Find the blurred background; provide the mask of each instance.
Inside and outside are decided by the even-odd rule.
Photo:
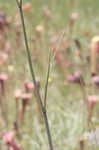
[[[99,124],[99,120],[98,116],[99,112],[99,106],[96,105],[93,112],[93,102],[86,110],[86,106],[83,101],[87,99],[92,102],[95,101],[94,105],[98,100],[98,92],[99,78],[93,80],[91,76],[93,72],[92,68],[96,68],[95,63],[91,62],[91,58],[93,58],[95,62],[97,62],[96,58],[99,54],[95,52],[95,58],[93,53],[91,53],[91,42],[94,36],[95,38],[94,43],[99,42],[99,1],[95,0],[44,0],[23,0],[23,9],[28,40],[32,61],[42,99],[44,98],[45,84],[48,65],[49,49],[52,54],[50,75],[48,81],[47,106],[47,110],[53,143],[55,150],[98,150],[99,146],[98,128]],[[4,135],[12,131],[16,133],[14,137],[15,142],[19,144],[21,148],[17,150],[34,150],[49,150],[44,124],[40,119],[40,112],[33,94],[34,86],[32,81],[27,59],[20,17],[17,5],[15,0],[0,0],[0,150],[7,150],[9,146]],[[23,103],[24,99],[28,101],[26,110],[24,112]],[[30,95],[26,95],[28,89]]]

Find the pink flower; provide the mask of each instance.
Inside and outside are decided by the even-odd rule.
[[[89,109],[93,109],[95,104],[98,102],[99,102],[99,98],[95,95],[91,96],[89,96],[88,99],[88,105]]]
[[[34,90],[34,84],[31,82],[25,82],[24,85],[26,92],[30,92],[33,88]]]
[[[95,95],[91,95],[93,96],[89,96],[88,99],[88,122],[90,122],[92,118],[94,108],[97,102],[99,102],[99,98]]]
[[[9,145],[12,143],[14,135],[14,132],[10,131],[11,132],[7,132],[5,135],[4,133],[3,140],[4,142]]]
[[[76,72],[68,77],[68,81],[71,83],[83,84],[84,86],[84,81],[82,79],[82,73],[78,71],[76,71]]]
[[[22,150],[19,146],[15,141],[14,139],[13,139],[15,134],[14,133],[13,131],[9,131],[11,132],[7,132],[3,137],[3,142],[4,140],[5,144],[7,144],[9,148],[12,148],[12,150]]]

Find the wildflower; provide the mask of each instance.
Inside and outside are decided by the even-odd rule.
[[[89,96],[88,99],[88,122],[90,122],[92,118],[94,108],[97,102],[99,102],[99,98],[95,95],[91,95],[93,96]]]
[[[84,86],[84,81],[82,79],[82,73],[78,71],[68,77],[68,81],[71,83],[83,84]]]
[[[24,85],[25,89],[27,93],[31,91],[34,87],[34,84],[31,82],[25,82]]]
[[[17,143],[16,143],[14,139],[14,134],[15,136],[14,132],[10,131],[11,132],[7,132],[3,137],[3,140],[8,147],[9,148],[11,148],[13,150],[21,150],[21,149]]]
[[[97,96],[95,95],[91,96],[89,96],[88,99],[88,105],[89,109],[93,109],[94,105],[99,101]]]
[[[14,132],[10,131],[11,132],[7,132],[5,135],[4,133],[3,140],[4,142],[9,145],[12,143],[14,135]]]

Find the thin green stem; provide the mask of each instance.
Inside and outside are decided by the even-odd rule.
[[[49,49],[49,55],[48,62],[48,66],[46,78],[45,88],[44,99],[44,106],[46,110],[47,97],[48,89],[48,88],[49,74],[50,76],[51,64],[52,64],[51,61],[51,57],[53,61],[56,54],[56,52],[52,55],[51,56],[52,53],[51,52],[53,51],[53,47],[52,49]],[[57,50],[59,47],[61,42],[63,37],[64,37],[64,33],[66,32],[63,32],[62,36],[58,38],[60,39],[57,40],[59,44],[58,45],[56,48]]]
[[[44,121],[46,129],[46,131],[48,139],[50,150],[53,150],[52,138],[51,135],[49,125],[48,119],[45,108],[43,105],[40,93],[36,83],[37,83],[36,80],[34,70],[32,63],[30,51],[28,43],[28,40],[26,30],[24,19],[24,17],[22,7],[22,0],[21,0],[19,4],[18,0],[15,1],[17,1],[17,5],[19,9],[21,20],[23,32],[24,38],[26,49],[28,61],[30,70],[32,77],[33,82],[35,86],[35,93],[34,93],[37,100],[38,105],[39,104],[41,111]]]
[[[48,65],[47,73],[45,87],[45,91],[44,95],[45,93],[44,98],[44,106],[46,110],[46,106],[47,96],[48,91],[47,93],[48,89],[48,85],[50,72],[51,64],[51,50],[49,50],[49,54]]]

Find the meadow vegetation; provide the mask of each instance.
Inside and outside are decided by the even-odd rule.
[[[0,0],[0,150],[48,150],[48,149],[52,150],[48,138],[49,133],[46,130],[46,113],[48,120],[52,142],[53,150],[99,150],[99,65],[99,11],[98,7],[99,3],[97,0],[42,0],[23,0],[21,12],[17,4],[18,0]],[[24,27],[22,23],[21,13],[23,12],[24,15],[26,38],[24,34]],[[31,61],[35,75],[35,78],[31,70]],[[30,61],[29,63],[28,51],[29,50]],[[40,97],[41,105],[38,102]],[[41,110],[42,104],[45,106]],[[29,49],[27,46],[28,43]]]

